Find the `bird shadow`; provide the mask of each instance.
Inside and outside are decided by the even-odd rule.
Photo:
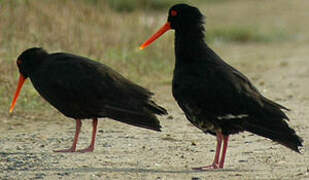
[[[116,172],[129,173],[144,173],[163,174],[191,174],[207,172],[249,172],[252,170],[247,170],[241,169],[243,170],[235,169],[229,169],[209,170],[205,170],[201,171],[195,170],[186,169],[182,170],[165,170],[155,169],[135,168],[116,168],[96,167],[81,167],[79,168],[48,168],[28,169],[20,169],[16,170],[8,169],[4,169],[2,170],[11,171],[54,171],[58,172],[79,173],[86,173],[103,172],[112,173],[110,172],[118,173]]]
[[[53,172],[78,173],[82,173],[105,172],[109,173],[113,172],[115,173],[119,172],[126,173],[142,173],[163,174],[193,174],[207,172],[214,172],[212,173],[219,172],[250,172],[253,170],[245,169],[229,169],[231,168],[219,169],[199,170],[189,169],[173,170],[163,169],[165,170],[160,169],[144,168],[135,167],[129,168],[100,167],[88,167],[66,168],[54,168],[34,167],[30,168],[26,167],[28,168],[4,168],[1,170],[8,171],[44,171],[48,172],[49,171]],[[28,152],[0,152],[0,157],[5,157],[17,155],[25,155],[23,156],[32,155],[47,155],[50,153],[42,152],[34,152],[36,153]],[[172,166],[171,169],[175,169]]]

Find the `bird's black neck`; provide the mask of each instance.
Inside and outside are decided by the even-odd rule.
[[[204,39],[205,38],[204,33],[204,27],[202,26],[197,26],[199,27],[190,28],[183,30],[176,30],[175,33],[175,46],[176,64],[180,61],[184,63],[189,63],[200,57],[204,54],[205,50],[209,49]]]

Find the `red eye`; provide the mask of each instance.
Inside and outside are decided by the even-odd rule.
[[[177,14],[177,11],[173,10],[171,12],[171,16],[174,16],[172,17],[177,16],[178,12]]]
[[[17,60],[17,64],[20,65],[22,64],[22,61],[21,60]]]

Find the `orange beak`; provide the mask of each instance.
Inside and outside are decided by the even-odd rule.
[[[164,24],[155,34],[140,46],[139,49],[142,50],[153,42],[157,39],[167,31],[171,29],[170,22],[168,22]]]
[[[23,85],[26,79],[21,73],[19,79],[19,80],[16,92],[15,93],[14,100],[13,98],[12,104],[9,111],[11,114],[14,108],[20,92]]]

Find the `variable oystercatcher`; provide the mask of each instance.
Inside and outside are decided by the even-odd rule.
[[[160,115],[167,114],[167,111],[151,100],[152,93],[146,89],[131,82],[118,73],[107,66],[98,62],[93,61],[87,58],[66,53],[56,53],[50,54],[41,48],[31,48],[24,51],[17,59],[17,65],[20,72],[20,76],[18,86],[10,110],[12,112],[25,79],[29,77],[33,85],[40,95],[52,105],[66,116],[76,119],[76,130],[73,144],[71,148],[54,152],[76,152],[76,146],[82,124],[82,119],[93,119],[93,127],[91,143],[89,147],[77,152],[91,152],[94,150],[98,118],[102,117],[106,117],[132,125],[152,130],[159,131],[161,127],[159,122],[155,115]]]
[[[167,23],[156,33],[139,48],[142,49],[150,44],[168,30],[175,29],[175,54],[176,60],[172,85],[172,93],[178,104],[185,114],[189,121],[204,132],[216,135],[217,139],[217,146],[214,161],[210,166],[195,168],[201,170],[223,168],[228,142],[229,135],[241,132],[246,131],[268,138],[281,144],[299,153],[302,145],[302,140],[287,123],[288,118],[282,110],[288,110],[287,108],[272,101],[263,96],[251,83],[246,76],[222,60],[214,51],[209,48],[204,39],[204,18],[198,8],[184,4],[178,4],[171,7],[169,11]],[[222,139],[223,141],[223,150],[220,158]]]

